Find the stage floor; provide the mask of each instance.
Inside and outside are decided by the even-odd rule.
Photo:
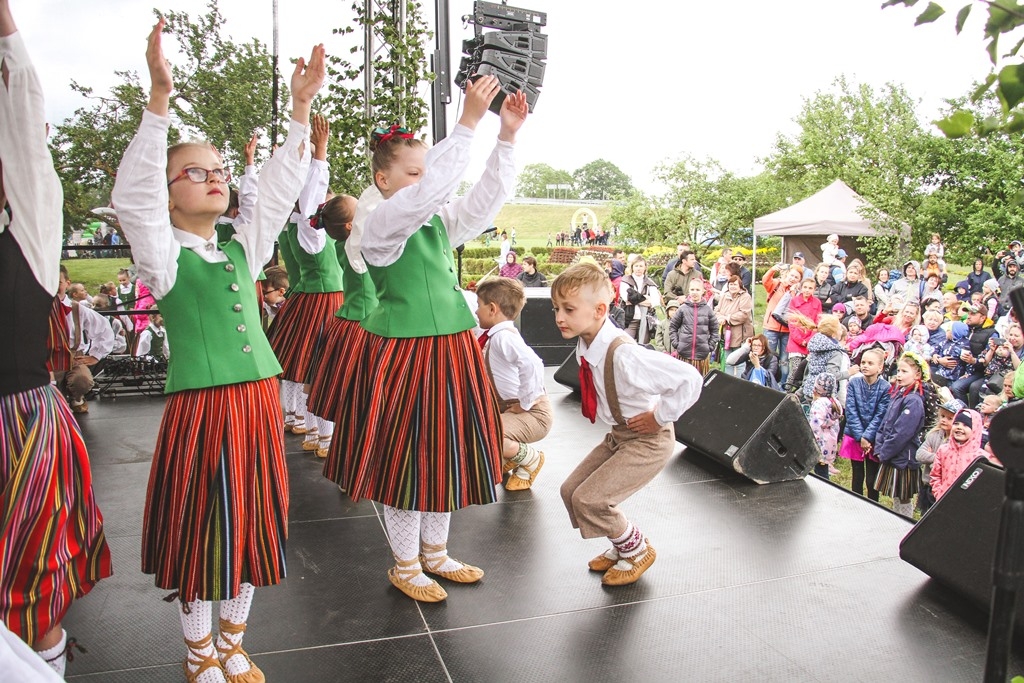
[[[257,590],[245,645],[270,682],[377,681],[560,681],[978,681],[984,666],[987,617],[898,557],[898,545],[911,523],[880,507],[817,478],[759,487],[680,447],[662,475],[622,506],[658,549],[658,560],[638,584],[607,589],[585,564],[607,545],[603,540],[584,541],[570,526],[557,491],[562,480],[606,431],[581,417],[578,398],[551,380],[552,367],[546,375],[556,416],[553,434],[543,442],[547,462],[532,491],[510,494],[500,488],[499,503],[454,513],[449,547],[454,556],[486,569],[486,577],[477,585],[444,584],[450,598],[441,604],[417,604],[390,586],[385,573],[392,563],[379,506],[365,500],[356,505],[321,475],[321,461],[300,450],[300,437],[287,436],[291,495],[288,577],[280,586]],[[116,573],[73,606],[64,626],[89,650],[69,664],[68,680],[110,683],[181,681],[184,652],[177,610],[139,569],[142,508],[163,399],[136,398],[94,402],[81,421],[92,458],[96,493],[103,512]],[[1024,659],[1019,648],[1009,671],[1024,674]]]

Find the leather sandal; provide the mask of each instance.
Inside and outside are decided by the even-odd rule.
[[[602,584],[615,586],[632,584],[637,581],[640,577],[654,562],[656,558],[656,553],[652,545],[648,544],[644,552],[636,557],[621,557],[619,561],[625,561],[632,566],[627,570],[620,570],[613,565],[605,574],[602,579]]]
[[[185,639],[186,645],[189,651],[186,660],[182,665],[187,683],[195,683],[201,674],[210,669],[219,669],[226,678],[221,661],[215,655],[206,655],[201,651],[213,646],[212,634],[208,634],[200,640],[195,642]],[[189,664],[198,667],[195,671],[190,670]]]
[[[477,567],[463,563],[453,558],[449,558],[446,552],[446,544],[432,544],[422,543],[422,549],[424,553],[420,555],[420,561],[424,571],[458,583],[474,583],[483,578],[484,574],[483,570]],[[448,559],[461,565],[460,569],[445,571],[440,569]],[[444,553],[434,558],[428,558],[425,553]]]
[[[531,488],[539,472],[543,466],[545,461],[545,456],[543,452],[539,452],[539,458],[535,467],[531,470],[521,466],[517,466],[517,469],[513,471],[505,485],[506,490],[511,491],[518,491],[527,490]],[[529,479],[524,479],[518,476],[517,472],[519,467],[523,469],[529,474]]]
[[[306,437],[301,446],[302,450],[307,451],[316,451],[319,447],[319,440],[317,428],[310,428],[304,432]]]
[[[265,677],[263,673],[252,661],[241,645],[241,639],[237,644],[230,638],[224,637],[223,640],[229,644],[227,648],[216,647],[220,663],[225,669],[225,678],[228,683],[265,683]],[[240,655],[249,663],[250,669],[244,672],[232,675],[226,671],[226,663],[232,656]],[[247,624],[235,624],[220,618],[219,625],[220,633],[234,636],[244,634]]]
[[[607,551],[606,551],[589,561],[588,566],[591,571],[600,572],[606,572],[614,566],[619,559],[616,552],[616,559],[608,558]]]
[[[431,580],[430,584],[425,586],[414,585],[411,581],[415,577],[423,574],[419,559],[403,560],[396,559],[396,566],[388,570],[388,578],[392,584],[407,596],[417,601],[430,603],[444,601],[447,597],[447,592],[435,581]]]

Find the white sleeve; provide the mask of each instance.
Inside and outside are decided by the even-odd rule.
[[[293,214],[292,218],[297,224],[297,240],[300,247],[308,254],[318,254],[327,246],[325,230],[311,227],[309,220],[325,197],[329,186],[330,170],[326,161],[314,159],[311,163],[307,177],[298,201],[300,209],[298,218]]]
[[[658,424],[665,425],[674,422],[698,400],[704,379],[696,368],[667,354],[651,351],[638,345],[628,344],[619,347],[614,358],[614,369],[616,382],[623,382],[633,393],[639,391],[659,398],[653,412]]]
[[[367,263],[377,266],[386,266],[398,260],[402,253],[407,239],[442,209],[455,193],[469,163],[473,130],[457,124],[451,134],[427,152],[424,173],[420,182],[403,188],[382,203],[367,217],[362,238],[361,251]]]
[[[260,172],[258,188],[259,200],[256,204],[251,225],[236,220],[234,239],[243,244],[252,279],[256,280],[264,264],[270,260],[276,240],[291,213],[308,171],[310,160],[309,127],[291,120],[287,139]]]
[[[519,378],[519,399],[521,407],[525,410],[529,410],[541,396],[545,395],[543,362],[528,346],[523,343],[525,349],[521,349],[515,360],[515,365]]]
[[[455,247],[477,237],[489,227],[513,191],[516,177],[514,157],[514,147],[511,143],[498,141],[488,160],[483,174],[478,182],[471,187],[463,197],[458,197],[442,208],[439,212],[446,227],[451,245]]]
[[[152,334],[148,328],[139,335],[137,343],[135,355],[138,356],[145,356],[150,354],[151,350],[151,344]]]
[[[169,360],[170,357],[169,336],[167,333],[165,328],[163,339],[163,347],[164,357]]]
[[[145,110],[137,133],[129,145],[119,166],[112,194],[112,203],[117,213],[119,222],[132,249],[139,276],[145,281],[156,299],[161,299],[173,287],[177,273],[177,260],[181,247],[173,235],[168,210],[168,193],[166,176],[167,156],[167,136],[170,120]]]
[[[83,336],[88,342],[88,347],[85,352],[100,361],[113,351],[115,341],[113,330],[108,322],[103,316],[88,308],[79,305],[80,319],[83,330]]]
[[[238,191],[238,199],[239,203],[238,212],[236,219],[239,223],[248,225],[252,223],[254,212],[258,197],[258,175],[254,165],[247,165],[243,175],[239,180]]]
[[[362,192],[357,201],[357,205],[352,223],[351,232],[344,246],[345,252],[352,270],[359,274],[367,273],[367,269],[361,253],[362,238],[367,216],[377,208],[384,200],[379,190],[375,185],[371,184]]]
[[[19,32],[0,38],[0,59],[9,74],[7,88],[0,81],[0,151],[6,195],[12,209],[13,219],[8,229],[18,244],[36,279],[47,292],[55,294],[58,286],[61,244],[63,229],[63,199],[62,188],[47,145],[42,88]]]

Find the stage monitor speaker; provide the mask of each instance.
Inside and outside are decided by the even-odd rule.
[[[759,484],[801,479],[811,470],[818,460],[820,453],[801,405],[795,397],[713,369],[705,378],[700,399],[675,422],[675,439]]]
[[[579,368],[575,352],[575,340],[573,340],[573,347],[569,349],[569,353],[553,376],[555,381],[569,388],[573,391],[578,393],[580,391]]]
[[[545,366],[558,366],[576,346],[575,338],[567,340],[563,338],[554,321],[549,288],[526,288],[526,302],[517,323],[524,340],[540,357]]]
[[[994,558],[1005,488],[1005,471],[982,457],[972,463],[900,542],[900,555],[902,559],[968,599],[986,612],[990,610]],[[1017,624],[1024,623],[1024,602],[1017,600]]]

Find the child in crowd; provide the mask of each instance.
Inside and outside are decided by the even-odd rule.
[[[836,381],[834,387],[841,405],[845,401],[847,380],[849,376],[850,358],[841,341],[844,330],[837,317],[830,314],[820,316],[816,331],[806,344],[809,352],[800,390],[800,398],[804,405],[811,405],[816,379],[820,374],[830,374]]]
[[[982,430],[981,445],[983,449],[989,441],[989,428],[993,418],[998,411],[1004,406],[1005,402],[1001,395],[989,395],[984,397],[978,405],[977,410],[981,416],[981,424]]]
[[[1009,342],[993,334],[989,339],[986,350],[982,357],[985,368],[986,386],[994,379],[998,379],[1010,371],[1014,370],[1013,359],[1014,351]]]
[[[501,431],[500,414],[472,328],[476,324],[456,278],[452,247],[478,237],[491,223],[515,185],[514,141],[528,113],[524,94],[506,95],[501,107],[498,140],[481,179],[462,196],[451,200],[469,163],[473,132],[501,87],[495,77],[487,75],[467,83],[463,113],[453,132],[428,152],[425,145],[399,126],[373,131],[373,179],[384,199],[366,218],[360,250],[376,289],[378,304],[361,322],[368,338],[353,371],[366,382],[365,392],[354,392],[352,410],[364,417],[345,480],[352,499],[368,498],[381,503],[395,566],[387,573],[391,584],[414,600],[436,602],[447,598],[445,590],[424,571],[458,583],[479,582],[485,572],[448,556],[447,543],[452,510],[495,501],[495,484],[500,481]]]
[[[963,351],[969,351],[969,329],[966,323],[958,321],[952,324],[946,343],[934,351],[930,359],[930,367],[936,367],[935,382],[940,386],[949,386],[966,374],[969,369],[967,363],[962,359]]]
[[[836,261],[836,257],[839,250],[839,237],[835,234],[831,234],[827,236],[826,242],[820,246],[822,257],[821,262],[831,266]]]
[[[845,340],[844,346],[848,352],[852,345],[856,346],[856,340],[863,332],[861,320],[855,316],[850,316],[847,322],[847,336]]]
[[[930,358],[935,352],[947,339],[947,335],[946,330],[942,328],[943,318],[943,314],[939,311],[929,310],[922,314],[922,322],[928,333],[928,337],[927,342],[931,348],[931,353],[926,357]]]
[[[908,336],[906,344],[904,346],[904,351],[911,351],[925,358],[930,358],[932,354],[933,350],[929,342],[930,333],[926,325],[922,324],[913,326]]]
[[[155,311],[148,315],[149,323],[138,337],[135,356],[150,356],[169,361],[170,354],[167,336],[162,315]],[[156,309],[155,305],[150,309]]]
[[[125,152],[112,192],[121,225],[131,242],[140,273],[153,291],[177,349],[169,364],[166,389],[169,394],[153,460],[144,513],[142,571],[154,575],[158,587],[176,591],[187,650],[185,677],[192,682],[263,681],[263,676],[244,651],[242,642],[255,587],[277,584],[284,576],[289,491],[276,376],[282,371],[262,331],[254,284],[300,191],[309,166],[309,105],[321,86],[326,72],[323,46],[316,46],[308,63],[300,57],[291,78],[292,122],[288,137],[260,173],[260,197],[250,225],[238,229],[230,242],[218,243],[215,225],[228,206],[228,173],[218,152],[207,143],[186,143],[167,148],[168,114],[173,82],[161,45],[165,19],[160,18],[149,37],[147,57],[152,85],[149,102],[137,134]],[[216,644],[211,631],[212,601],[221,601]]]
[[[289,280],[287,271],[282,266],[270,266],[264,270],[265,279],[261,281],[263,296],[262,318],[264,331],[268,328],[282,308],[286,300],[285,295],[289,288]]]
[[[64,317],[58,298],[62,231],[62,189],[46,142],[44,105],[41,86],[6,0],[0,0],[0,61],[4,66],[0,87],[0,264],[0,286],[6,294],[0,301],[0,433],[0,602],[0,619],[7,628],[39,654],[63,679],[69,640],[61,625],[73,601],[87,594],[98,581],[111,575],[111,559],[93,490],[90,460],[77,422],[47,371],[49,317],[54,308]],[[7,657],[0,675],[4,680],[21,680]]]
[[[695,279],[689,283],[687,300],[678,309],[669,324],[669,334],[674,357],[679,358],[692,365],[704,376],[710,369],[710,355],[717,346],[719,339],[719,328],[716,315],[704,296],[705,292],[703,280]]]
[[[935,427],[928,432],[924,441],[917,451],[916,458],[921,466],[921,488],[918,495],[918,508],[923,516],[935,502],[935,497],[932,491],[930,478],[937,451],[949,439],[953,418],[959,411],[966,407],[961,401],[954,399],[948,389],[943,388],[939,390],[944,393],[945,402],[939,406],[937,423]]]
[[[506,278],[494,278],[479,283],[476,290],[478,302],[477,314],[483,333],[478,339],[483,351],[485,363],[499,402],[503,434],[503,471],[511,472],[505,487],[509,492],[530,489],[544,464],[545,454],[532,446],[550,433],[552,422],[552,409],[544,385],[543,363],[537,354],[526,344],[514,323],[526,302],[523,286],[517,281]]]
[[[561,486],[560,492],[572,524],[584,538],[608,537],[612,547],[588,562],[590,570],[603,573],[603,585],[633,584],[655,562],[656,552],[642,532],[622,512],[619,505],[660,473],[674,449],[673,423],[698,400],[702,377],[694,368],[637,345],[607,320],[608,308],[612,295],[605,272],[591,264],[577,264],[564,271],[551,285],[556,324],[565,339],[578,338],[576,353],[579,363],[584,416],[594,422],[598,417],[612,428],[610,434],[583,459]]]
[[[956,413],[952,420],[949,439],[937,449],[930,476],[931,487],[935,500],[939,500],[971,463],[978,457],[989,457],[981,445],[982,437],[982,417],[978,412],[965,408]]]
[[[930,374],[926,360],[913,353],[904,353],[899,361],[890,404],[879,428],[874,451],[882,465],[874,483],[879,493],[892,497],[894,512],[908,517],[912,516],[912,498],[920,489],[919,465],[916,460],[916,452],[921,442],[919,435],[926,423],[926,401],[924,385],[930,380]]]
[[[835,378],[830,374],[822,373],[814,381],[814,398],[810,407],[809,418],[810,426],[820,453],[820,457],[814,467],[814,474],[828,480],[831,473],[838,473],[838,469],[834,471],[833,465],[837,452],[837,446],[841,419],[843,414],[843,408],[840,402],[835,398],[836,386]]]
[[[653,345],[655,349],[664,353],[671,354],[673,351],[669,327],[672,319],[675,315],[679,308],[679,302],[675,299],[671,299],[667,302],[665,319],[659,321],[657,326]]]
[[[864,486],[867,485],[867,497],[875,502],[879,500],[878,492],[874,485],[879,466],[877,458],[874,454],[874,446],[880,426],[890,404],[890,384],[882,376],[886,361],[886,354],[881,348],[871,347],[861,352],[859,367],[861,374],[850,379],[846,399],[846,423],[839,456],[851,461],[852,471],[851,491],[864,496]]]

